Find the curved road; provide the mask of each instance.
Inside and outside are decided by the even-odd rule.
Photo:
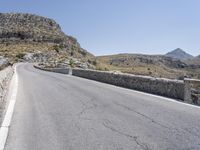
[[[161,97],[157,97],[118,87],[77,77],[42,71],[34,68],[29,64],[22,64],[17,66],[17,72],[19,80],[18,94],[13,117],[6,145],[5,150],[190,150],[200,150],[200,109],[164,99]]]

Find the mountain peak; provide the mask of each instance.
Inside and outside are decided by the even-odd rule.
[[[166,56],[178,59],[183,60],[192,59],[193,57],[193,56],[187,53],[183,50],[180,48],[178,48],[172,51],[167,53]]]
[[[176,48],[176,49],[172,51],[184,52],[186,52],[184,50],[180,48]]]

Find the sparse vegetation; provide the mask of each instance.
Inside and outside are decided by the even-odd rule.
[[[135,55],[131,54],[129,55],[123,54],[125,55],[121,54],[119,55],[103,56],[97,57],[97,62],[98,60],[97,66],[96,64],[98,70],[105,70],[106,67],[109,70],[117,70],[126,73],[128,73],[140,75],[144,75],[156,77],[161,77],[175,79],[184,79],[179,77],[181,76],[196,78],[200,79],[200,69],[195,68],[195,69],[184,67],[185,63],[177,60],[175,60],[168,58],[165,60],[164,56],[139,55]]]

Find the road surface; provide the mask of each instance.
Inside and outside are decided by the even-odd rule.
[[[200,150],[200,109],[164,99],[159,97],[148,95],[131,90],[118,87],[90,80],[72,76],[42,71],[34,68],[29,64],[22,64],[17,67],[17,71],[19,84],[16,104],[6,145],[4,150],[190,150]]]

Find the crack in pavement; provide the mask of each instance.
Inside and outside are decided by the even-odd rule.
[[[93,103],[94,99],[95,98],[91,98],[90,100],[85,103],[81,100],[80,101],[83,106],[82,110],[77,114],[79,117],[79,119],[81,115],[82,115],[87,111],[97,107],[97,104]],[[90,106],[87,104],[91,104],[91,106]]]
[[[110,126],[104,122],[102,123],[105,128],[109,129],[114,132],[124,136],[131,139],[132,140],[139,146],[144,150],[150,150],[150,149],[146,144],[139,142],[138,137],[139,136],[133,136],[128,134],[116,129],[115,128]]]
[[[200,136],[195,133],[193,133],[190,131],[186,129],[178,129],[169,127],[160,123],[156,121],[152,118],[148,116],[137,111],[136,110],[122,104],[115,102],[113,103],[119,106],[123,107],[123,108],[133,112],[149,120],[153,123],[158,125],[171,131],[171,130],[175,130],[177,133],[178,134],[179,132],[179,136],[181,136],[180,133],[183,134],[187,134],[185,132],[189,133],[190,134],[199,138]]]
[[[151,122],[156,124],[160,126],[171,130],[171,128],[160,123],[156,121],[150,117],[135,110],[129,107],[122,104],[120,104],[116,102],[114,102],[115,104],[124,108],[137,114],[151,121]]]
[[[196,133],[191,131],[187,128],[182,129],[189,133],[199,138],[200,138],[200,135],[196,134]],[[200,144],[199,143],[199,145],[200,145]]]

